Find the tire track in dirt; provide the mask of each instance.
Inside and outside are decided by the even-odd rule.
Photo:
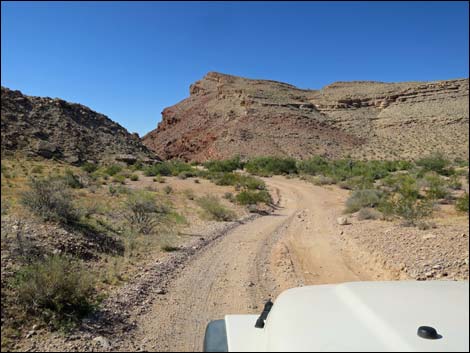
[[[227,314],[259,314],[266,299],[275,297],[285,289],[305,284],[316,284],[369,279],[341,250],[337,240],[338,230],[335,217],[341,212],[342,195],[338,195],[336,191],[328,190],[297,180],[275,177],[264,179],[271,190],[280,189],[281,203],[274,213],[240,225],[215,241],[189,261],[179,276],[168,286],[166,295],[159,296],[145,314],[136,318],[138,328],[126,338],[120,338],[118,346],[120,350],[175,351],[201,351],[205,325],[211,320],[223,318]]]

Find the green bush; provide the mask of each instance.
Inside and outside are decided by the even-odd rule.
[[[47,220],[56,221],[64,223],[72,223],[78,219],[78,213],[71,201],[72,197],[67,185],[61,179],[31,179],[29,184],[30,190],[24,193],[21,198],[21,202],[32,211],[47,221]]]
[[[166,194],[168,195],[172,193],[173,192],[173,188],[170,186],[168,185],[164,187],[163,190],[165,193]]]
[[[92,300],[95,293],[94,280],[90,272],[82,268],[80,264],[66,257],[54,255],[43,260],[21,268],[15,276],[13,284],[16,290],[18,303],[30,314],[39,316],[47,323],[57,327],[68,326],[91,312],[96,304]]]
[[[161,205],[158,205],[153,194],[143,191],[138,191],[129,194],[125,203],[125,207],[127,211],[125,217],[134,229],[138,232],[144,234],[148,234],[152,232],[157,225],[169,212],[166,208]]]
[[[118,173],[122,171],[122,166],[116,164],[112,164],[114,165],[107,166],[104,171],[107,175],[112,176],[113,176]]]
[[[418,222],[422,219],[431,215],[433,211],[433,205],[431,201],[427,199],[416,199],[412,197],[404,197],[401,195],[396,195],[396,198],[390,199],[392,209],[394,214],[404,219],[405,221],[404,225],[416,226]]]
[[[420,159],[416,162],[417,165],[422,167],[425,171],[433,171],[439,174],[444,175],[448,175],[452,174],[451,169],[447,169],[450,165],[450,161],[444,157],[441,153],[434,153],[434,154],[424,157]]]
[[[217,197],[213,196],[205,196],[198,199],[197,201],[200,207],[213,219],[219,221],[230,221],[236,218],[234,212],[221,205]]]
[[[456,204],[455,206],[458,211],[465,212],[469,213],[469,195],[470,194],[466,193],[456,200]]]
[[[85,162],[81,167],[82,170],[88,173],[92,173],[96,171],[98,169],[98,165],[94,163],[89,162]]]
[[[65,172],[64,176],[62,178],[67,185],[72,188],[76,189],[83,188],[84,186],[77,175],[74,174],[70,169],[66,169]]]
[[[378,206],[381,200],[383,194],[380,190],[370,189],[364,189],[362,190],[357,190],[353,192],[346,202],[346,213],[352,213],[358,211],[365,206],[370,208]]]
[[[237,186],[243,187],[250,190],[261,190],[265,188],[265,183],[261,180],[257,178],[251,176],[238,174],[239,173],[217,173],[210,176],[216,185],[229,185],[234,186],[239,185]]]
[[[259,157],[249,160],[245,165],[245,170],[252,174],[263,176],[279,175],[288,174],[292,174],[297,173],[297,169],[296,160],[292,158],[270,157]]]
[[[339,183],[339,186],[344,189],[354,190],[363,189],[369,189],[373,188],[374,184],[374,180],[372,178],[364,176],[354,176]]]
[[[136,174],[131,174],[130,176],[130,180],[133,181],[137,181],[139,180],[139,176]]]
[[[462,184],[459,179],[457,175],[452,175],[448,182],[449,189],[450,188],[454,190],[459,190],[462,188]]]
[[[124,176],[126,175],[120,174],[116,174],[118,175],[114,175],[113,180],[113,182],[116,182],[121,184],[125,184],[126,177]]]
[[[236,195],[236,200],[239,204],[246,205],[261,203],[270,204],[272,203],[272,199],[270,193],[265,190],[257,191],[245,190],[247,191],[243,191]]]
[[[210,161],[203,164],[210,172],[231,172],[237,169],[243,169],[244,163],[240,162],[240,157],[233,157],[235,158],[225,160],[217,161]]]
[[[177,176],[184,172],[191,172],[195,173],[194,168],[190,164],[177,160],[169,161],[160,162],[148,167],[144,168],[144,174],[147,176],[155,176],[159,175],[164,176]],[[187,173],[186,176],[190,176]]]
[[[436,173],[432,172],[424,175],[424,186],[427,187],[426,194],[429,198],[434,200],[446,198],[450,194],[446,187],[444,180]]]

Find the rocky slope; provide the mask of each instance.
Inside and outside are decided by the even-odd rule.
[[[191,85],[189,97],[181,102],[164,110],[162,122],[142,139],[144,144],[164,158],[180,158],[199,161],[225,158],[238,154],[243,156],[276,155],[304,158],[317,154],[333,157],[351,156],[357,158],[415,158],[427,153],[442,151],[452,157],[468,158],[469,128],[468,79],[426,82],[385,83],[364,81],[335,83],[318,90],[304,90],[285,83],[265,80],[255,80],[211,72],[201,80]]]
[[[105,116],[94,111],[80,104],[70,103],[60,99],[53,99],[46,97],[34,97],[24,95],[20,92],[1,87],[1,148],[2,156],[18,151],[30,156],[41,156],[47,158],[54,158],[71,163],[78,163],[84,161],[107,161],[116,160],[131,161],[137,158],[144,159],[156,159],[155,154],[147,149],[141,142],[137,134],[131,134],[125,129]]]

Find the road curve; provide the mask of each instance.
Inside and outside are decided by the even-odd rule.
[[[211,320],[223,318],[225,314],[235,314],[260,313],[265,300],[276,297],[282,290],[300,285],[343,282],[370,279],[369,275],[361,270],[361,266],[351,260],[353,256],[343,249],[339,237],[340,229],[335,220],[340,215],[347,193],[337,189],[327,189],[296,179],[273,177],[265,180],[272,193],[280,196],[279,206],[273,214],[258,218],[251,222],[239,226],[214,242],[189,262],[179,276],[168,288],[168,293],[157,298],[148,312],[137,319],[137,330],[125,339],[120,350],[170,351],[201,351],[205,325]]]

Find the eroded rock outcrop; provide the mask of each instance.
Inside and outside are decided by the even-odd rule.
[[[190,86],[190,96],[181,102],[164,110],[162,114],[163,118],[157,129],[143,137],[144,144],[164,158],[183,158],[189,160],[221,159],[236,155],[246,156],[277,155],[304,158],[318,154],[330,157],[339,157],[350,155],[356,158],[415,158],[434,151],[442,151],[454,157],[468,158],[468,79],[428,82],[383,83],[370,81],[338,82],[327,86],[320,90],[305,90],[280,82],[265,80],[255,80],[212,72]]]
[[[80,104],[70,103],[60,99],[53,99],[46,97],[33,97],[24,95],[20,92],[1,87],[1,148],[2,156],[19,151],[30,156],[40,156],[46,158],[54,158],[75,164],[85,161],[111,161],[121,159],[127,161],[140,159],[149,161],[159,159],[156,155],[142,144],[138,135],[130,133],[125,129],[105,116],[94,111]]]

